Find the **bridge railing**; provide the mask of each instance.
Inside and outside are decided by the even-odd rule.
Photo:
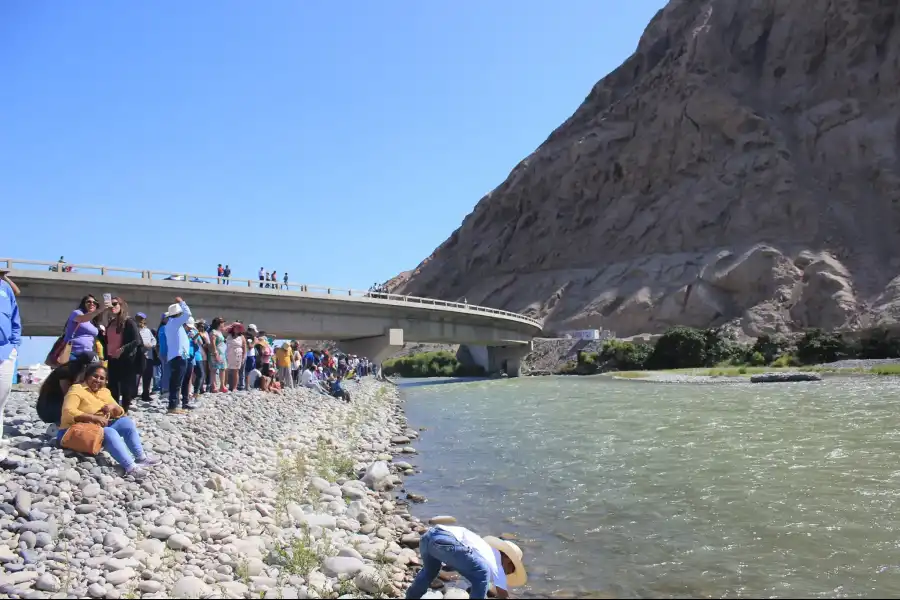
[[[321,285],[315,285],[297,282],[280,282],[251,279],[202,275],[185,272],[159,271],[94,265],[0,258],[0,268],[23,270],[46,270],[59,273],[77,273],[142,279],[175,281],[190,286],[201,284],[217,284],[231,286],[267,288],[288,294],[296,293],[354,297],[460,309],[473,312],[489,314],[519,319],[543,327],[540,321],[521,314],[494,308],[452,301],[355,289],[347,289]]]

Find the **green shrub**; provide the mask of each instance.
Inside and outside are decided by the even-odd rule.
[[[763,366],[768,362],[763,354],[757,351],[751,353],[748,359],[749,364],[752,366]]]
[[[558,371],[559,374],[571,375],[572,374],[577,374],[579,365],[576,361],[572,361],[570,360],[565,363]]]
[[[598,357],[598,353],[586,352],[578,352],[577,359],[578,363],[584,365],[594,365],[597,361]]]
[[[819,329],[813,329],[806,332],[798,342],[796,355],[801,364],[815,364],[832,362],[850,357],[855,354],[853,346],[844,340],[840,334],[834,333],[827,333]]]
[[[784,368],[794,366],[798,366],[798,361],[793,355],[789,354],[782,354],[775,359],[771,364],[772,367],[780,368]]]
[[[747,353],[747,348],[737,342],[735,334],[730,330],[721,327],[703,330],[703,334],[705,346],[705,352],[704,365],[708,366],[712,366],[724,363],[738,364],[743,363]]]
[[[387,360],[383,366],[384,374],[388,376],[393,375],[422,378],[429,377],[471,377],[484,376],[484,369],[477,365],[469,366],[461,364],[453,353],[444,351],[414,354]]]
[[[666,369],[693,368],[705,366],[707,361],[707,337],[705,331],[694,329],[689,327],[677,326],[669,329],[662,335],[656,343],[647,361],[648,367],[654,369]]]
[[[604,343],[600,353],[600,360],[606,368],[621,371],[631,371],[642,370],[646,368],[647,360],[653,350],[652,346],[616,340],[609,340]]]
[[[879,330],[871,333],[860,341],[858,352],[859,357],[865,359],[879,359],[900,358],[900,339],[891,337],[888,331]]]
[[[750,349],[750,355],[757,353],[761,354],[764,359],[764,364],[772,363],[779,356],[793,353],[795,349],[793,344],[787,336],[781,335],[775,335],[763,334],[758,337],[753,345]]]

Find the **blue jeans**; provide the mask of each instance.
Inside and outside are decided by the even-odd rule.
[[[160,391],[160,382],[162,374],[162,365],[153,365],[153,391]]]
[[[161,390],[160,390],[162,394],[167,394],[169,389],[169,385],[171,373],[171,368],[169,362],[166,360],[164,360],[161,366],[161,377],[160,382]]]
[[[136,426],[130,417],[122,417],[112,423],[104,429],[103,449],[107,451],[119,465],[120,464],[127,472],[135,466],[135,461],[144,457],[144,453]],[[61,429],[58,433],[57,440],[61,441],[67,429]]]
[[[472,584],[470,598],[483,599],[487,597],[490,579],[489,568],[476,552],[461,543],[450,533],[436,527],[429,530],[420,540],[420,550],[423,566],[405,595],[407,599],[419,599],[427,592],[431,583],[438,575],[443,564],[449,565]]]
[[[200,362],[194,362],[192,368],[193,386],[194,392],[196,396],[202,395],[204,391],[205,379],[205,361]]]

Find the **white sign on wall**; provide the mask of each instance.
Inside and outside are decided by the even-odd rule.
[[[585,330],[577,330],[564,332],[564,337],[575,339],[588,340],[597,340],[601,339],[600,330],[594,329],[589,329]]]

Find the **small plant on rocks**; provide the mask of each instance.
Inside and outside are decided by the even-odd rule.
[[[293,538],[290,543],[278,545],[274,554],[275,563],[286,572],[306,578],[316,568],[320,566],[322,560],[320,555],[315,548],[315,541],[311,536],[308,528],[304,527],[302,536]]]

